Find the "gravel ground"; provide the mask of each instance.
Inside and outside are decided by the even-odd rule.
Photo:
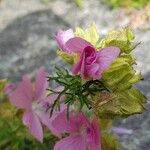
[[[60,65],[64,65],[62,61],[58,58],[56,58],[55,49],[56,51],[56,44],[53,38],[56,31],[61,28],[65,28],[74,27],[78,25],[85,27],[90,23],[96,22],[101,31],[102,36],[106,34],[110,29],[115,28],[123,27],[127,25],[130,21],[129,17],[125,15],[123,10],[111,10],[106,6],[101,3],[97,0],[91,0],[85,1],[84,7],[82,9],[78,8],[74,4],[69,1],[65,0],[58,0],[52,1],[46,5],[39,0],[2,0],[0,3],[0,78],[7,77],[13,81],[20,80],[21,75],[28,72],[32,77],[38,67],[42,65],[45,65],[49,71],[51,73],[56,63]],[[149,150],[150,144],[150,115],[149,111],[148,111],[141,115],[136,115],[124,120],[119,123],[120,126],[127,127],[134,130],[133,134],[129,135],[120,136],[120,141],[123,146],[125,150]],[[143,82],[137,85],[146,95],[150,99],[150,66],[148,65],[150,62],[150,38],[150,31],[146,30],[136,29],[135,34],[137,38],[136,41],[142,41],[141,45],[137,47],[136,51],[134,53],[137,59],[137,69],[141,71],[144,75],[145,79]],[[150,105],[148,101],[147,107],[150,111]],[[143,25],[149,25],[148,21],[147,23]]]

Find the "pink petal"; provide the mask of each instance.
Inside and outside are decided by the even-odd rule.
[[[66,46],[65,48],[65,44],[69,39],[74,37],[74,34],[72,29],[67,29],[69,30],[63,31],[61,30],[57,32],[56,36],[55,37],[56,40],[59,46],[62,50],[67,51]]]
[[[98,63],[93,63],[92,65],[86,66],[87,71],[90,77],[92,77],[94,79],[99,79],[100,75],[99,72],[99,68],[100,68]]]
[[[113,127],[112,131],[117,134],[132,134],[133,132],[133,130],[125,128],[117,127]]]
[[[81,56],[81,57],[79,61],[80,62],[78,62],[74,65],[72,69],[72,73],[75,75],[79,73],[77,72],[80,72],[82,77],[84,78],[85,74],[86,74],[85,71],[85,54],[84,52]]]
[[[19,108],[28,109],[32,108],[31,107],[32,100],[33,98],[33,94],[32,85],[30,81],[27,76],[23,76],[23,77],[22,81],[14,91],[9,94],[9,98],[11,103]]]
[[[54,147],[54,150],[86,150],[86,143],[84,139],[80,136],[77,135],[75,136],[72,135],[68,137],[61,140],[57,143],[56,144]]]
[[[82,53],[85,47],[89,46],[93,47],[90,43],[83,39],[79,37],[75,37],[70,39],[66,42],[66,47],[70,52],[81,53]]]
[[[90,146],[90,150],[101,150],[100,136],[100,132],[98,123],[96,119],[97,118],[94,118],[90,126],[91,133],[89,134],[88,138],[88,142]]]
[[[57,130],[52,124],[53,120],[61,113],[66,109],[66,105],[61,104],[60,106],[60,110],[54,110],[53,114],[50,118],[50,111],[47,111],[47,107],[44,112],[43,110],[39,115],[39,117],[42,123],[55,135],[59,137],[60,135],[60,134]]]
[[[42,67],[38,70],[38,72],[36,76],[35,89],[35,99],[38,100],[36,99],[41,100],[42,100],[43,97],[45,97],[46,91],[46,90],[48,87],[48,83],[47,78],[48,74],[45,69],[46,68]]]
[[[72,69],[72,74],[76,75],[76,73],[77,75],[80,70],[82,62],[82,60],[81,60],[75,64]]]
[[[97,63],[99,63],[100,67],[100,71],[102,72],[107,69],[108,69],[108,68],[112,63],[119,55],[120,51],[120,49],[116,47],[108,47],[106,48],[105,48],[98,52],[98,56]]]
[[[63,112],[58,115],[57,116],[53,121],[52,124],[57,131],[57,132],[60,136],[61,133],[73,133],[80,132],[80,129],[83,125],[87,125],[89,123],[87,119],[82,113],[78,113],[78,114],[74,112],[70,112],[69,115],[69,119],[67,118],[67,114],[65,109]]]
[[[49,104],[53,104],[53,102],[57,99],[58,95],[59,94],[53,93],[50,94],[50,95],[46,97],[43,101],[44,103],[47,102]],[[63,91],[64,87],[62,86],[60,86],[56,88],[55,87],[54,91],[59,92]],[[64,100],[64,96],[61,96],[60,99],[60,101],[63,101]]]
[[[72,133],[78,130],[76,125],[74,124],[73,117],[72,119],[70,115],[70,119],[72,120],[68,120],[67,117],[66,110],[63,111],[63,112],[58,115],[57,116],[53,121],[52,124],[55,129],[59,135],[63,133]]]
[[[31,133],[33,136],[34,137],[39,141],[42,142],[43,140],[43,132],[41,124],[38,117],[31,111],[26,111],[25,113],[24,111],[23,120],[24,125],[26,125],[29,129]]]

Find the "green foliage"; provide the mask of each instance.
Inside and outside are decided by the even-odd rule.
[[[135,39],[133,38],[135,38],[133,33],[132,32],[129,28],[125,28],[121,30],[114,30],[110,31],[106,37],[98,44],[98,48],[102,48],[111,46],[115,46],[120,48],[121,52],[127,53],[127,54],[131,52],[135,47],[137,44],[136,45],[131,42]]]
[[[142,8],[148,4],[149,2],[150,4],[150,0],[106,0],[106,3],[112,7],[113,8],[121,7],[130,8]]]
[[[68,53],[61,50],[58,50],[57,53],[57,55],[63,58],[66,62],[70,64],[74,64],[78,59],[78,54],[72,53],[74,54],[68,54]]]
[[[141,74],[137,74],[134,70],[132,65],[135,64],[135,61],[133,57],[129,54],[123,54],[118,58],[117,58],[111,66],[103,75],[103,82],[113,91],[118,91],[118,92],[126,90],[132,87],[132,85],[139,81],[143,79],[142,75]]]
[[[45,130],[45,136],[43,144],[39,142],[32,138],[27,129],[23,125],[21,120],[22,114],[22,112],[11,105],[8,101],[8,99],[4,99],[3,101],[4,102],[0,104],[0,149],[3,150],[32,150],[30,149],[39,150],[45,150],[49,149],[52,150],[52,146],[53,146],[56,140],[56,138],[54,137],[49,133]]]
[[[5,97],[3,92],[4,88],[7,83],[7,79],[0,79],[0,104],[4,99]]]
[[[84,2],[84,0],[74,0],[75,4],[79,7],[82,7]]]
[[[102,92],[97,94],[94,98],[93,103],[93,107],[95,111],[96,114],[101,118],[127,117],[134,114],[141,113],[145,110],[144,105],[146,102],[146,98],[138,89],[134,88],[134,84],[138,82],[143,79],[143,78],[140,73],[138,75],[134,69],[133,65],[137,64],[136,63],[134,58],[130,53],[133,49],[134,47],[133,42],[134,36],[130,29],[126,28],[125,29],[118,31],[111,31],[103,40],[99,45],[102,48],[109,46],[115,46],[119,47],[121,51],[120,55],[113,63],[103,74],[102,81],[105,85],[110,91],[109,93],[107,92]]]
[[[107,92],[99,93],[94,99],[93,106],[95,110],[95,113],[101,118],[113,119],[115,117],[127,117],[131,115],[140,113],[144,111],[145,110],[144,105],[146,102],[145,96],[137,89],[131,88],[131,89],[120,92],[106,93]]]
[[[72,105],[76,103],[76,102],[79,103],[80,107],[81,110],[84,105],[86,105],[90,110],[91,106],[92,97],[96,95],[97,92],[105,91],[109,91],[100,80],[93,80],[85,81],[85,82],[81,79],[80,75],[74,76],[70,74],[69,73],[67,70],[63,69],[56,68],[56,76],[54,77],[49,77],[49,81],[55,80],[54,81],[61,86],[65,87],[64,88],[62,91],[58,92],[59,91],[54,91],[50,89],[49,90],[59,95],[52,106],[50,106],[51,110],[51,116],[53,111],[53,110],[55,106],[58,106],[59,109],[60,99],[61,96],[65,96],[65,102],[67,105],[69,110],[70,105]]]
[[[104,133],[106,134],[102,134],[101,141],[102,150],[122,150],[122,149],[119,143],[117,138],[111,133]]]
[[[80,37],[86,40],[95,46],[96,46],[98,42],[100,37],[99,38],[99,34],[96,26],[95,23],[92,23],[88,28],[88,29],[84,31],[82,28],[78,27],[75,29],[75,36]]]

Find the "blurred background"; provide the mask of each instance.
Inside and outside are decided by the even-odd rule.
[[[137,60],[137,70],[141,71],[144,76],[145,80],[136,86],[142,90],[147,97],[150,98],[150,0],[79,0],[0,0],[0,78],[7,78],[12,81],[19,81],[23,74],[27,73],[32,77],[37,69],[42,65],[46,66],[50,74],[54,69],[55,64],[60,67],[63,63],[60,58],[56,57],[56,52],[57,46],[54,40],[54,36],[57,30],[62,29],[74,28],[76,26],[80,26],[84,28],[88,27],[92,22],[96,23],[102,37],[106,35],[109,30],[116,28],[118,29],[122,27],[131,26],[136,36],[136,41],[141,41],[141,44],[135,49],[134,54]],[[126,127],[133,130],[132,135],[123,135],[119,137],[120,142],[125,150],[150,150],[150,104],[148,100],[147,109],[149,110],[141,115],[135,115],[124,120],[115,122],[117,126]],[[6,149],[11,150],[12,148],[5,146],[1,147],[2,143],[1,142],[2,137],[0,137],[0,150]],[[26,147],[21,149],[31,149]],[[5,145],[8,145],[7,141]],[[8,134],[13,134],[12,132]],[[48,147],[44,149],[49,149]]]

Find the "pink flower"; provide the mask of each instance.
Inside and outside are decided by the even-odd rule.
[[[50,96],[46,97],[47,87],[48,89],[48,84],[47,79],[48,73],[46,72],[44,67],[41,67],[38,71],[36,78],[35,84],[33,86],[27,76],[23,76],[22,81],[16,88],[15,90],[8,93],[8,97],[9,97],[11,103],[19,108],[24,109],[23,120],[24,125],[26,125],[29,129],[31,133],[38,141],[42,142],[43,138],[43,134],[42,123],[48,127],[55,135],[57,131],[56,131],[51,124],[52,120],[61,112],[55,112],[51,118],[50,117],[50,112],[46,111],[48,107],[52,104],[57,97],[57,94],[51,94]],[[62,112],[65,109],[61,109]]]
[[[78,53],[80,56],[80,58],[78,62],[73,66],[72,73],[76,75],[76,74],[80,73],[82,78],[84,79],[91,78],[95,79],[99,79],[102,77],[102,73],[107,69],[109,68],[109,67],[112,63],[118,56],[120,52],[119,48],[115,47],[110,47],[104,48],[98,51],[96,51],[96,50],[92,44],[83,39],[78,37],[75,37],[70,39],[66,42],[65,46],[67,50],[74,53]]]
[[[61,134],[65,133],[69,133],[69,136],[62,139],[54,146],[54,150],[86,150],[87,148],[87,147],[91,150],[101,150],[100,141],[100,133],[98,124],[96,119],[95,117],[91,123],[82,112],[77,115],[72,112],[71,112],[69,116],[69,121],[66,116],[66,111],[64,111],[61,113],[53,120],[52,125],[56,128],[57,132]]]
[[[61,30],[57,32],[56,36],[55,37],[56,40],[61,50],[63,50],[67,52],[69,52],[67,49],[65,43],[66,45],[66,43],[69,39],[74,37],[74,34],[72,29],[67,29],[69,30],[63,31]]]

